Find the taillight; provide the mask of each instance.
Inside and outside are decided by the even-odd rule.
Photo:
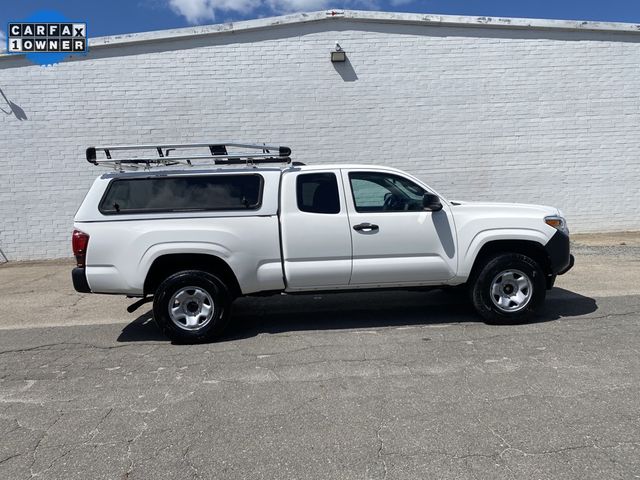
[[[89,239],[89,235],[83,232],[78,230],[74,230],[72,236],[72,244],[73,252],[76,258],[78,268],[79,267],[84,267],[86,262],[86,255]]]

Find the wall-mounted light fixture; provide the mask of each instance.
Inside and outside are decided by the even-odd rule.
[[[331,61],[334,63],[346,62],[346,53],[338,43],[336,43],[335,50],[331,52]]]

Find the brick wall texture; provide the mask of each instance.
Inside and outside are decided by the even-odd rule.
[[[72,219],[93,179],[103,171],[85,162],[84,150],[88,145],[107,144],[236,140],[290,144],[296,160],[311,163],[376,163],[399,167],[419,177],[449,199],[552,204],[564,210],[573,232],[640,230],[639,202],[640,198],[640,34],[383,24],[344,20],[285,26],[253,31],[95,49],[88,56],[45,68],[33,65],[21,58],[0,58],[0,250],[10,260],[69,257]],[[338,41],[347,52],[349,63],[333,65],[329,53]]]

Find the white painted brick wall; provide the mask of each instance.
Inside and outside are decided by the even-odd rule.
[[[84,148],[96,144],[215,140],[266,141],[291,145],[295,159],[309,163],[334,162],[382,163],[400,167],[418,176],[449,198],[553,204],[564,210],[574,232],[640,229],[640,134],[640,36],[636,34],[372,24],[343,20],[197,38],[96,49],[86,58],[43,69],[18,58],[0,58],[0,90],[28,117],[20,121],[0,95],[0,168],[0,250],[11,260],[69,257],[72,218],[93,178],[102,171],[84,161]],[[337,40],[348,53],[350,64],[333,67],[328,55]]]

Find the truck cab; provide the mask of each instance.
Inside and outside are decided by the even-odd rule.
[[[323,167],[304,167],[284,172],[282,176],[281,212],[283,261],[288,290],[359,288],[382,288],[427,285],[447,283],[455,278],[457,270],[457,253],[454,224],[450,206],[444,199],[428,206],[424,206],[424,195],[438,195],[418,180],[395,169],[373,166],[327,166]]]

